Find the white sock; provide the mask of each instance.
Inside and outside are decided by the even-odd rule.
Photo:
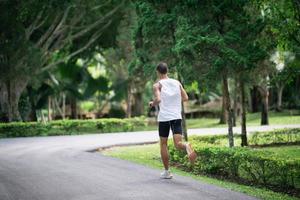
[[[186,142],[184,143],[186,148],[188,147],[186,146],[190,143]]]
[[[191,153],[189,148],[187,148],[189,144],[188,142],[185,143],[186,151],[189,155]]]

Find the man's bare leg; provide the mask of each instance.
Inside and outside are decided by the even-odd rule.
[[[174,145],[176,149],[182,150],[186,150],[186,145],[183,141],[182,136],[181,134],[174,134],[173,137]]]
[[[162,161],[164,166],[165,170],[169,170],[169,157],[167,145],[168,138],[166,137],[160,137],[160,149]]]
[[[174,144],[176,148],[182,150],[186,150],[187,153],[190,161],[193,164],[194,163],[197,157],[197,155],[190,144],[189,143],[185,143],[184,144],[183,139],[181,134],[174,134],[173,137]]]

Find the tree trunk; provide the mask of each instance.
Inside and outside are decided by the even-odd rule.
[[[246,121],[246,113],[245,96],[245,90],[244,83],[241,79],[239,85],[240,89],[241,103],[241,142],[241,146],[248,146],[247,138]]]
[[[257,112],[259,111],[258,106],[259,106],[258,91],[257,86],[254,86],[253,89],[252,88],[250,92],[251,96],[251,112]]]
[[[131,118],[132,114],[132,95],[131,88],[131,84],[129,81],[127,91],[127,103],[126,116],[127,118]]]
[[[269,124],[268,115],[268,96],[264,96],[263,99],[262,105],[261,120],[261,125],[267,125]]]
[[[251,92],[251,88],[248,88],[249,94],[248,96],[247,94],[248,101],[248,105],[245,106],[248,106],[249,110],[248,108],[249,112],[252,112],[253,108],[252,107],[252,99]]]
[[[35,108],[33,106],[35,105],[31,105],[31,111],[30,112],[28,121],[37,121],[37,112]]]
[[[144,104],[143,97],[145,86],[147,82],[145,81],[146,79],[141,77],[137,77],[132,83],[131,81],[131,96],[132,100],[131,107],[131,115],[134,116],[140,116],[144,114]]]
[[[227,113],[228,132],[229,147],[233,147],[234,145],[233,131],[232,116],[233,116],[232,114],[233,110],[231,108],[230,96],[229,95],[228,82],[226,74],[223,74],[222,80],[223,82],[223,97],[225,100],[225,109]]]
[[[269,93],[268,88],[265,88],[259,87],[259,91],[261,95],[262,101],[261,119],[261,125],[267,125],[269,124],[268,113],[269,101],[268,103]]]
[[[0,103],[2,115],[2,121],[7,122],[17,121],[21,121],[22,120],[19,112],[19,108],[18,106],[20,97],[26,86],[28,82],[27,78],[21,77],[23,78],[14,79],[5,81],[0,83]]]
[[[52,121],[52,112],[51,114],[52,111],[51,110],[52,100],[50,96],[48,98],[48,122]]]
[[[57,116],[57,113],[55,101],[55,97],[52,97],[51,100],[51,104],[52,102],[51,107],[51,112],[52,110],[51,114],[52,120],[56,120]]]
[[[71,97],[70,102],[71,106],[70,104],[71,110],[71,119],[78,119],[78,115],[77,104],[77,99],[75,97]]]
[[[284,87],[285,86],[281,85],[277,87],[277,100],[276,107],[276,111],[281,112],[282,110],[282,96]]]
[[[46,121],[44,115],[42,111],[43,110],[39,110],[39,111],[41,118],[42,123],[44,123],[45,125]]]
[[[27,91],[29,98],[30,105],[31,107],[29,116],[27,120],[30,121],[37,121],[38,119],[37,117],[38,113],[36,109],[36,102],[34,94],[33,89],[30,85],[28,88],[27,86]]]
[[[66,97],[65,93],[62,93],[62,109],[63,119],[65,119],[66,115]]]
[[[236,120],[239,115],[240,114],[238,109],[239,97],[238,98],[239,94],[238,96],[239,85],[237,80],[235,80],[235,85],[234,89],[235,89],[234,93],[233,108],[234,112],[233,113],[233,125],[235,128],[236,124]]]
[[[134,93],[133,94],[134,99],[133,103],[134,102],[132,106],[132,115],[135,116],[140,116],[144,114],[144,110],[143,97],[143,93],[139,91]]]
[[[8,115],[10,114],[9,111],[8,107],[9,109],[8,95],[7,88],[4,82],[0,82],[0,110],[1,114],[0,119],[1,122],[9,122],[9,117]]]
[[[224,91],[224,85],[223,87],[223,91],[222,104],[222,108],[220,118],[219,124],[226,124],[227,118],[227,113],[225,108],[225,104]]]
[[[60,106],[60,102],[58,100],[59,97],[56,98],[55,96],[53,99],[54,104],[53,108],[54,106],[58,112],[60,116],[59,115],[59,119],[63,119],[64,121],[64,116],[62,108]]]

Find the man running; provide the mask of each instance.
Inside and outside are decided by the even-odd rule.
[[[169,157],[167,145],[170,128],[173,133],[173,138],[174,144],[177,149],[184,150],[187,152],[190,162],[193,164],[197,156],[189,143],[183,142],[182,135],[182,118],[181,114],[182,108],[182,101],[188,101],[188,96],[186,92],[179,81],[172,79],[168,77],[168,67],[166,63],[159,63],[156,69],[159,81],[153,85],[153,90],[155,99],[148,104],[152,107],[153,106],[159,105],[160,110],[158,115],[160,143],[160,149],[162,161],[165,169],[161,174],[161,178],[169,179],[173,177],[169,170]]]

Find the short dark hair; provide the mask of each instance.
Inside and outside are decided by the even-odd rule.
[[[162,62],[158,64],[156,68],[157,71],[161,74],[167,74],[168,70],[168,65],[166,63]]]

